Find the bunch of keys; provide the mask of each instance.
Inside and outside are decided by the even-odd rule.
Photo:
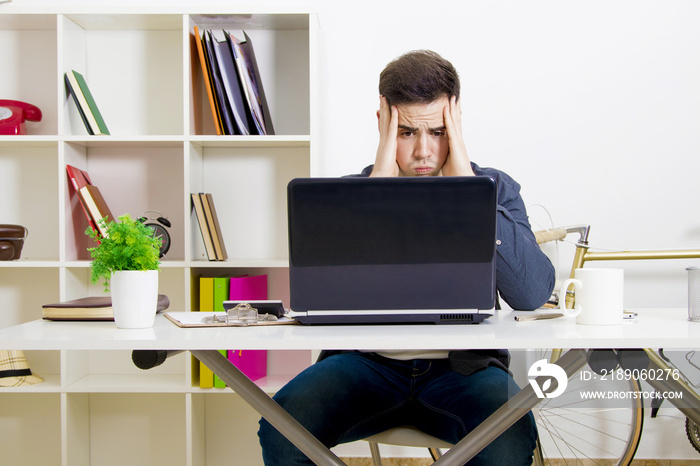
[[[260,322],[273,321],[277,320],[276,316],[269,314],[259,314],[257,309],[252,307],[249,303],[241,303],[226,311],[225,315],[217,315],[214,317],[218,323],[219,322],[234,326],[248,326]]]

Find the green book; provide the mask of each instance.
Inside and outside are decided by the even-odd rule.
[[[225,276],[223,277],[215,277],[213,280],[213,311],[218,312],[224,312],[223,302],[229,299],[230,281],[230,277]],[[226,383],[215,374],[214,373],[213,382],[215,388],[226,388]],[[227,350],[219,350],[220,353],[225,356],[227,355]]]
[[[110,135],[109,131],[99,110],[83,76],[79,73],[73,70],[71,72],[75,78],[82,93],[97,124],[97,129],[93,134]]]

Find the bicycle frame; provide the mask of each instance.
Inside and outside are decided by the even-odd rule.
[[[586,262],[599,261],[632,260],[687,259],[700,258],[700,250],[696,249],[676,250],[620,251],[604,252],[594,252],[589,250],[588,237],[590,230],[590,225],[576,225],[552,230],[545,232],[538,238],[538,242],[549,241],[556,239],[562,239],[571,233],[579,233],[579,239],[577,243],[573,262],[571,270],[570,277],[574,278],[575,270],[583,267]],[[679,391],[683,393],[683,403],[677,403],[674,399],[670,400],[681,412],[697,424],[700,424],[700,396],[691,385],[682,379],[676,380],[671,379],[667,381],[646,380],[655,389],[661,391]],[[645,348],[644,350],[649,359],[649,368],[665,370],[672,368],[654,349]],[[575,300],[573,290],[566,290],[566,307],[573,307]]]
[[[538,243],[564,239],[568,234],[575,233],[579,233],[579,239],[577,243],[573,262],[570,275],[570,278],[575,278],[575,270],[583,267],[586,262],[597,261],[636,260],[681,259],[700,258],[700,249],[673,250],[619,251],[593,252],[589,250],[588,238],[590,230],[590,225],[574,225],[536,233]],[[573,292],[567,290],[566,303],[567,307],[573,306],[574,300]]]

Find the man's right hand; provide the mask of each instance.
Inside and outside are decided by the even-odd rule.
[[[400,173],[397,161],[398,113],[398,108],[394,106],[390,106],[384,96],[380,96],[380,109],[378,113],[380,138],[373,170],[370,177],[396,177]]]

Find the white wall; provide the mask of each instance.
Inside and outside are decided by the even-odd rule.
[[[700,3],[685,1],[601,1],[567,2],[541,1],[421,2],[354,2],[352,9],[319,5],[321,28],[321,111],[322,175],[336,175],[356,171],[372,161],[376,143],[377,76],[386,62],[409,49],[432,48],[451,60],[462,74],[464,129],[469,156],[477,163],[504,169],[521,183],[526,204],[543,204],[557,225],[584,223],[592,224],[591,245],[606,248],[700,248],[700,210],[696,205],[700,167],[700,28]],[[686,306],[686,266],[700,261],[683,261],[626,263],[627,306]],[[550,224],[543,208],[532,208],[531,215],[538,224]],[[572,247],[563,244],[559,249],[564,268],[570,259]]]
[[[198,0],[196,4],[203,9],[311,8],[317,11],[320,25],[319,42],[319,175],[334,176],[356,172],[373,161],[377,140],[376,118],[378,73],[389,60],[411,49],[432,48],[453,62],[462,75],[464,132],[468,151],[473,162],[506,170],[522,184],[526,205],[543,205],[556,225],[591,223],[592,246],[615,249],[700,248],[700,66],[700,2],[689,0],[606,0],[564,1],[558,0],[402,1],[248,1]],[[700,260],[626,263],[626,306],[686,307],[686,265],[700,265]],[[195,3],[184,0],[120,0],[118,8],[142,7],[155,9]],[[112,0],[61,0],[61,5],[111,6]],[[531,220],[545,226],[550,224],[544,208],[531,207]],[[563,275],[573,247],[565,244],[558,248]],[[56,0],[14,0],[10,5],[56,5]],[[683,435],[674,428],[671,437]]]

